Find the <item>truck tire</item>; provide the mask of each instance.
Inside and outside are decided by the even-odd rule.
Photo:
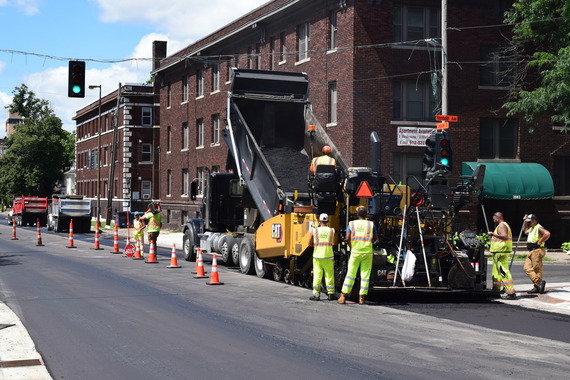
[[[253,274],[255,271],[255,267],[254,260],[256,255],[255,254],[254,243],[250,238],[244,237],[240,243],[239,252],[239,263],[241,272],[245,274]]]
[[[235,244],[235,239],[232,235],[228,234],[224,234],[219,238],[218,245],[219,250],[221,257],[222,262],[227,265],[232,263],[232,249]]]
[[[267,265],[266,265],[264,260],[259,258],[256,252],[253,253],[255,272],[258,278],[264,278],[268,274]]]
[[[196,259],[196,253],[194,247],[195,246],[193,233],[191,229],[187,229],[184,233],[183,238],[183,251],[184,259],[187,261],[195,261]]]
[[[239,266],[239,247],[241,243],[242,238],[236,238],[231,250],[231,258],[234,266]]]

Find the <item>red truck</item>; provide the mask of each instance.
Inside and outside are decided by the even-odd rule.
[[[37,219],[39,218],[41,226],[46,226],[48,214],[48,205],[49,203],[48,198],[41,198],[37,196],[14,196],[13,200],[11,218],[16,220],[17,225],[22,226],[28,225],[32,226],[36,225]]]

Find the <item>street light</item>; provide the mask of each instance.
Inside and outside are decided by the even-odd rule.
[[[100,223],[100,210],[101,210],[100,206],[101,180],[101,85],[89,85],[88,88],[91,89],[99,88],[98,115],[98,146],[97,167],[97,215],[96,219],[98,224]]]

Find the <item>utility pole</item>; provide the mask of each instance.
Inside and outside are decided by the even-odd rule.
[[[441,7],[441,27],[442,49],[442,111],[441,111],[443,115],[448,115],[448,90],[447,55],[448,44],[447,39],[447,0],[442,0]]]
[[[116,154],[117,144],[118,130],[119,114],[121,94],[121,83],[119,83],[117,94],[117,103],[115,112],[114,123],[113,139],[112,148],[112,155],[109,176],[109,185],[106,222],[106,228],[110,227],[110,222],[112,218],[112,205],[114,189],[114,178],[115,168]]]

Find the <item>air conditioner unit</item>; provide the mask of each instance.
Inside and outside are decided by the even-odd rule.
[[[143,194],[143,199],[144,199],[146,200],[151,198],[150,194]]]

